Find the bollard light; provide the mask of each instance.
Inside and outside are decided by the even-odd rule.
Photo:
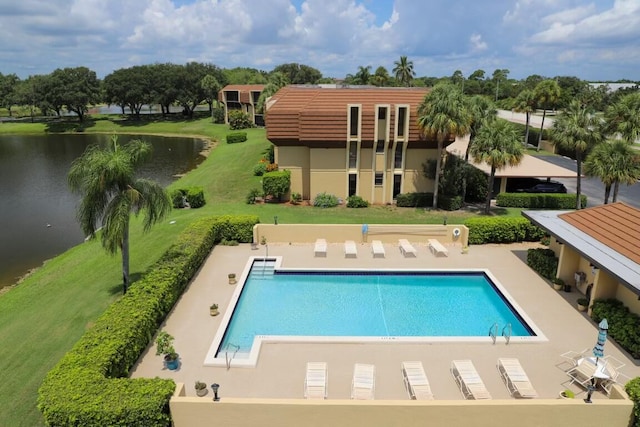
[[[215,401],[219,401],[220,399],[218,396],[219,384],[215,383],[211,384],[211,386],[214,396],[213,400]]]

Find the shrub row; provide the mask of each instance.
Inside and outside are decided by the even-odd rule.
[[[438,208],[444,210],[451,211],[460,210],[463,204],[463,200],[461,196],[453,196],[439,195],[438,200]]]
[[[198,208],[204,206],[206,203],[204,195],[204,191],[202,187],[197,187],[193,187],[183,188],[173,190],[170,195],[172,202],[173,208],[184,208],[187,201],[191,208]]]
[[[431,207],[433,204],[433,193],[421,193],[416,192],[412,193],[408,193],[398,194],[396,197],[396,206],[401,207]]]
[[[285,170],[281,171],[274,171],[265,173],[262,180],[263,186],[263,192],[265,196],[269,195],[274,197],[279,200],[280,200],[282,196],[288,192],[290,188],[291,179],[289,170]]]
[[[542,209],[575,209],[576,203],[576,194],[552,194],[530,193],[499,193],[496,198],[496,206],[505,207],[531,208]],[[581,194],[581,205],[583,209],[587,204],[587,197]]]
[[[640,358],[640,316],[630,312],[628,308],[620,301],[615,299],[598,299],[593,302],[591,317],[598,324],[602,319],[606,318],[609,325],[608,335],[612,338],[635,358]]]
[[[216,242],[224,239],[251,242],[253,226],[259,221],[255,216],[224,217],[207,218],[194,222],[179,235],[176,241],[148,271],[142,279],[132,285],[128,293],[111,305],[73,347],[46,376],[39,390],[38,406],[48,426],[169,426],[171,422],[169,412],[169,400],[175,389],[175,381],[166,379],[127,378],[130,369],[151,341],[154,334]]]
[[[625,386],[626,393],[629,395],[630,399],[634,401],[634,423],[631,425],[634,427],[640,427],[640,377],[636,377],[628,382]]]
[[[365,208],[369,206],[369,203],[361,197],[357,195],[352,195],[347,198],[347,205],[345,205],[349,208]]]
[[[324,192],[316,195],[313,201],[313,206],[315,207],[326,208],[338,206],[339,202],[337,196]]]
[[[527,251],[527,265],[544,277],[551,280],[555,278],[557,271],[558,263],[558,259],[555,254],[551,249],[543,248],[532,248]]]
[[[526,241],[538,241],[544,236],[544,232],[538,227],[532,224],[526,219],[522,217],[509,217],[505,218],[491,217],[474,217],[466,220],[464,224],[469,228],[469,244],[504,243],[508,243]]]
[[[245,132],[232,132],[226,135],[226,141],[228,144],[244,142],[247,141],[247,133]]]

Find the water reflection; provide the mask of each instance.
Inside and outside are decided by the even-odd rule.
[[[16,278],[24,274],[31,268],[39,266],[44,261],[83,241],[84,237],[76,220],[76,209],[79,197],[69,191],[66,180],[68,171],[73,160],[82,154],[88,145],[107,142],[111,135],[69,135],[21,136],[0,136],[0,200],[2,204],[0,210],[0,287],[15,283]],[[165,186],[175,180],[177,175],[182,174],[195,167],[201,159],[199,155],[204,145],[202,141],[189,138],[145,137],[121,135],[119,142],[125,143],[134,138],[142,138],[154,147],[152,159],[140,168],[139,176],[152,179]]]

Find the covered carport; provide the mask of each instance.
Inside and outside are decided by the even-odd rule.
[[[496,182],[494,190],[494,194],[507,191],[508,180],[516,178],[545,178],[549,180],[555,178],[576,178],[576,172],[566,168],[549,163],[534,156],[525,154],[520,164],[516,166],[508,166],[495,172]],[[468,136],[461,138],[457,138],[455,142],[446,147],[447,152],[463,157],[466,151],[468,143]],[[470,159],[470,163],[488,175],[490,174],[490,166],[484,163],[477,163]]]

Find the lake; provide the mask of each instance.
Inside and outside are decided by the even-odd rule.
[[[80,196],[70,192],[67,185],[67,174],[73,160],[80,156],[87,146],[108,141],[112,135],[6,135],[0,136],[0,288],[14,283],[31,269],[40,266],[45,261],[82,242],[85,238],[76,219],[76,211]],[[192,138],[120,135],[119,143],[123,144],[132,139],[141,138],[153,145],[153,157],[139,169],[138,177],[153,179],[165,187],[176,179],[178,175],[193,169],[203,158],[200,154],[205,146],[204,141]]]

